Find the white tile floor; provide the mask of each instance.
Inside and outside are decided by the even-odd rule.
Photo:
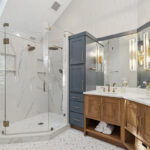
[[[52,127],[55,130],[59,129],[60,128],[61,128],[66,125],[66,117],[65,117],[62,115],[50,112],[49,115],[49,124],[48,121],[48,113],[43,113],[33,117],[26,119],[22,120],[12,123],[10,123],[10,127],[6,128],[6,132],[7,134],[11,134],[28,133],[40,132],[49,131]],[[37,124],[41,122],[45,124],[41,125],[39,125]]]
[[[88,136],[84,137],[83,133],[79,131],[72,129],[68,129],[68,130],[59,135],[53,139],[49,141],[43,142],[30,143],[16,144],[4,145],[0,145],[0,150],[123,150],[123,149],[110,144],[104,142],[93,138]]]

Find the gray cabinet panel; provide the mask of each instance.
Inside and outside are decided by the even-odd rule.
[[[80,102],[71,101],[70,104],[70,111],[79,113],[83,114],[84,110],[84,104]]]
[[[81,37],[80,37],[73,39],[70,40],[70,64],[80,64],[86,62],[84,61],[85,59],[85,53],[84,55],[85,51],[85,37],[83,36]]]
[[[70,109],[69,107],[70,112],[69,114],[70,120],[70,124],[75,126],[83,128],[84,126],[84,99],[83,92],[87,89],[94,90],[96,87],[96,73],[92,71],[88,71],[87,68],[93,68],[97,67],[94,65],[96,64],[95,60],[90,54],[97,50],[96,49],[95,45],[93,44],[95,41],[91,35],[86,32],[82,33],[81,33],[74,35],[72,35],[69,39],[69,93],[70,91],[69,97],[69,101]]]
[[[82,93],[84,91],[85,87],[85,75],[84,77],[85,73],[85,69],[84,65],[73,65],[71,66],[70,67],[70,91],[73,92],[77,92]]]
[[[70,118],[69,116],[70,120],[69,118],[71,124],[74,125],[78,126],[82,128],[84,128],[84,118],[83,114],[81,114],[70,112]]]
[[[76,101],[83,102],[84,101],[84,97],[83,94],[75,93],[70,93],[70,101]]]

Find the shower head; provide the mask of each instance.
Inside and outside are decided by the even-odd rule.
[[[63,74],[63,70],[61,69],[59,69],[59,73],[62,74]]]
[[[35,50],[35,47],[28,44],[27,47],[28,45],[28,51],[32,51]]]
[[[55,45],[50,47],[49,46],[49,50],[56,50],[61,49],[62,51],[63,48]]]

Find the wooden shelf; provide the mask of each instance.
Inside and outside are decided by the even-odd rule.
[[[95,130],[95,126],[91,126],[87,128],[86,131],[87,132],[94,134],[98,136],[106,139],[111,140],[113,141],[121,144],[122,142],[121,143],[120,133],[120,129],[121,128],[117,127],[116,128],[111,135],[107,135],[99,132]]]
[[[129,150],[135,150],[135,145],[134,147],[133,143],[124,143],[124,144],[128,149]]]
[[[135,136],[134,135],[130,133],[131,132],[125,129],[125,139],[124,144],[128,149],[129,150],[135,150]]]

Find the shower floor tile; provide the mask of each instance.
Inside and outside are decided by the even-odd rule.
[[[72,129],[68,129],[68,130],[59,135],[52,139],[48,141],[42,142],[27,143],[19,144],[14,144],[0,145],[0,150],[125,150],[123,149],[118,147],[107,143],[93,138],[88,136],[84,136],[82,132]]]
[[[55,113],[51,113],[50,111],[49,116],[49,122],[48,119],[48,113],[43,113],[33,117],[23,120],[12,123],[10,123],[10,127],[6,128],[6,133],[9,134],[15,134],[26,133],[43,132],[50,131],[48,130],[53,129],[54,131],[58,129],[64,127],[62,126],[66,125],[66,117],[63,116]]]

